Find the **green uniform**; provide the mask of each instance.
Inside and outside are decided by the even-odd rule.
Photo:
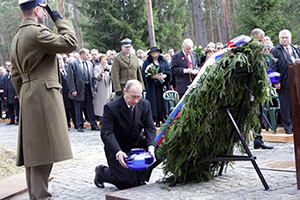
[[[72,23],[66,20],[58,20],[55,22],[58,32],[58,36],[45,26],[36,22],[31,19],[25,19],[22,23],[17,34],[14,38],[11,47],[12,56],[11,60],[12,64],[12,81],[19,97],[20,103],[20,113],[17,166],[25,165],[25,167],[30,167],[48,164],[72,158],[72,154],[69,139],[68,130],[61,91],[60,77],[56,53],[69,53],[77,49],[77,41]]]
[[[134,79],[135,80],[139,80],[142,84],[144,89],[143,79],[142,78],[141,69],[137,58],[134,54],[130,54],[130,57],[126,56],[124,52],[121,52],[119,55],[114,58],[112,67],[111,72],[111,76],[113,83],[115,93],[116,92],[122,91],[123,93],[123,90],[127,81],[130,80]]]

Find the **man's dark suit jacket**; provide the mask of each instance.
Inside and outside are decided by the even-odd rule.
[[[61,73],[61,83],[63,88],[62,89],[63,98],[65,109],[70,109],[71,107],[71,102],[68,95],[69,95],[69,89],[67,81],[67,76],[62,74],[62,71]]]
[[[116,159],[115,154],[120,150],[126,153],[130,152],[131,148],[142,148],[140,143],[143,139],[145,141],[145,145],[143,148],[146,148],[151,145],[156,146],[156,144],[154,140],[156,136],[156,129],[154,125],[152,117],[151,108],[149,101],[142,99],[137,103],[134,109],[135,114],[134,120],[134,124],[131,118],[129,113],[129,109],[126,103],[123,95],[112,102],[107,103],[104,107],[104,111],[101,130],[101,137],[104,143],[105,148],[114,159]],[[142,129],[144,129],[144,137],[141,133]]]
[[[172,57],[171,66],[172,77],[175,77],[176,86],[177,92],[181,94],[183,93],[187,90],[187,86],[191,84],[192,81],[191,76],[190,74],[186,74],[183,72],[185,68],[189,68],[189,67],[188,63],[184,54],[181,50],[173,55]],[[200,59],[198,53],[194,52],[192,52],[190,53],[192,65],[192,69],[199,69],[200,65]]]
[[[270,69],[274,70],[278,72],[282,75],[282,78],[280,82],[281,83],[281,87],[280,91],[284,91],[286,88],[290,88],[289,78],[289,74],[288,65],[293,62],[290,56],[286,51],[281,44],[278,44],[277,46],[272,49],[270,53],[276,58],[279,60],[276,62],[272,60],[271,60],[269,65]],[[291,49],[292,47],[293,51],[298,53],[298,56],[300,56],[300,50],[291,44]]]
[[[19,103],[19,102],[18,98],[13,98],[16,96],[18,96],[16,91],[12,83],[11,76],[10,78],[8,73],[7,72],[4,76],[3,80],[4,84],[4,90],[3,97],[6,97],[7,99],[7,103],[10,104],[14,104]]]
[[[67,77],[69,89],[69,98],[73,100],[80,101],[84,101],[85,99],[85,90],[84,78],[82,62],[81,64],[78,57],[77,59],[69,63],[68,68]],[[89,61],[85,61],[88,65],[89,71],[89,80],[91,92],[94,98],[94,91],[96,90],[95,85],[94,75],[94,71],[92,63]],[[71,92],[77,91],[77,96],[73,96]]]

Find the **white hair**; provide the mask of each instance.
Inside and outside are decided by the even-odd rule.
[[[109,49],[106,53],[108,57],[109,56],[113,54],[114,53],[110,50]]]
[[[182,44],[183,47],[188,47],[186,46],[193,48],[194,48],[194,44],[192,40],[188,38],[189,39],[185,39]]]
[[[279,34],[279,38],[280,38],[282,34],[286,33],[291,39],[291,36],[292,38],[291,33],[289,30],[285,29],[283,30],[281,30]]]

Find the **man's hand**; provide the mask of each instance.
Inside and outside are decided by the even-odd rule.
[[[184,71],[182,71],[186,74],[191,74],[192,73],[192,69],[188,68],[184,68]]]
[[[155,147],[154,146],[150,146],[148,149],[148,153],[154,157],[154,159],[153,163],[157,162],[156,161],[155,152]]]
[[[279,90],[281,89],[281,84],[279,83],[275,84],[274,85],[277,90]]]
[[[52,9],[51,8],[49,5],[46,5],[46,9],[52,20],[55,22],[60,19],[64,19],[63,18],[58,10]]]
[[[72,93],[73,96],[77,96],[77,91],[75,91],[73,92]]]
[[[195,75],[197,75],[199,72],[199,70],[195,69],[193,71],[192,69],[192,74]]]
[[[121,152],[118,154],[118,159],[120,164],[125,168],[129,168],[128,167],[125,162],[124,159],[125,158],[129,157],[125,154],[127,153]]]

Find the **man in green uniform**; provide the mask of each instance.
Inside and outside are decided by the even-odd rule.
[[[125,87],[126,82],[129,80],[138,80],[142,83],[143,87],[143,91],[145,89],[144,87],[143,80],[141,72],[141,70],[137,56],[132,53],[132,47],[131,40],[127,38],[123,40],[122,39],[121,48],[122,50],[119,55],[114,58],[111,71],[111,76],[113,83],[114,90],[116,94],[118,97],[122,95]]]
[[[25,20],[20,25],[19,30],[15,36],[11,45],[12,56],[11,61],[13,66],[12,71],[12,81],[17,92],[20,102],[20,113],[19,132],[17,156],[17,166],[25,165],[27,186],[30,199],[50,199],[51,195],[48,191],[48,179],[52,169],[53,163],[73,158],[69,140],[68,131],[61,92],[60,75],[56,54],[59,53],[69,53],[73,51],[77,48],[77,41],[72,23],[63,19],[58,10],[53,10],[45,5],[43,0],[19,0],[19,4]],[[58,35],[52,33],[50,29],[43,25],[46,14],[45,7],[57,27]]]

